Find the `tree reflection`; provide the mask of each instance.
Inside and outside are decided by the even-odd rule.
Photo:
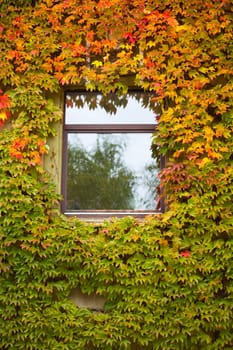
[[[102,108],[106,112],[110,114],[116,114],[119,107],[126,108],[129,98],[133,99],[139,103],[144,108],[155,112],[155,115],[160,113],[160,108],[156,101],[155,95],[151,93],[147,92],[141,92],[137,91],[133,92],[132,91],[124,95],[119,95],[115,93],[110,93],[106,95],[107,96],[97,93],[88,93],[84,94],[84,93],[71,92],[66,95],[66,107],[72,108],[76,107],[82,109],[86,105],[91,110],[95,110],[98,108]]]
[[[73,210],[86,209],[134,209],[134,194],[133,190],[136,178],[132,171],[125,165],[122,153],[126,145],[122,140],[117,144],[110,141],[102,135],[98,135],[96,147],[88,151],[81,145],[68,145],[68,169],[67,192],[67,209]]]
[[[155,209],[158,195],[159,178],[158,177],[158,167],[155,161],[145,165],[143,172],[143,177],[142,175],[141,181],[143,184],[144,191],[143,196],[139,196],[139,200],[144,209]]]
[[[157,173],[158,169],[155,162],[143,164],[140,171],[131,170],[124,156],[124,152],[127,146],[127,137],[123,135],[119,136],[117,140],[110,135],[98,135],[95,145],[90,150],[83,146],[80,140],[74,144],[71,141],[68,146],[68,166],[67,189],[67,210],[89,210],[93,209],[98,210],[123,210],[146,209],[155,209],[155,204],[156,190],[158,183]]]

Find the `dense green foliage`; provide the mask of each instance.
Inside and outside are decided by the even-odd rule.
[[[184,237],[176,216],[166,214],[163,219],[157,218],[149,218],[140,224],[132,219],[114,220],[97,227],[86,225],[76,221],[53,221],[47,230],[41,227],[41,231],[5,239],[5,272],[1,280],[1,303],[2,309],[1,336],[1,349],[85,349],[89,348],[112,349],[126,349],[146,347],[150,349],[232,349],[232,343],[232,286],[231,282],[232,270],[232,242],[224,237],[210,240],[208,228],[202,230],[202,237],[191,231]],[[95,292],[106,297],[104,312],[95,313],[90,310],[77,308],[68,298],[70,292],[78,284],[84,293]],[[194,223],[199,224],[197,218]]]
[[[59,0],[15,1],[5,0],[1,2],[0,47],[1,62],[0,77],[0,179],[0,348],[4,350],[15,349],[98,349],[219,350],[229,350],[233,348],[232,265],[233,220],[232,213],[233,191],[233,70],[233,9],[231,0],[202,1],[192,0],[186,2],[174,1],[108,0],[81,2],[78,7],[75,0]],[[167,155],[167,165],[161,173],[161,183],[167,202],[167,212],[138,222],[129,218],[109,221],[97,226],[62,217],[58,210],[59,197],[51,180],[42,167],[42,156],[49,151],[46,144],[48,136],[55,134],[52,125],[61,118],[61,112],[48,96],[70,85],[81,85],[87,89],[100,91],[105,95],[112,91],[125,95],[128,86],[124,77],[129,74],[134,76],[134,85],[154,94],[154,104],[159,103],[161,112],[158,128],[153,141],[154,156]],[[106,297],[104,313],[78,308],[67,297],[78,284],[85,293],[95,292]]]

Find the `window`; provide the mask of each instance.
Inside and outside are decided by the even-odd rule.
[[[137,217],[142,217],[162,210],[161,205],[157,202],[158,172],[158,166],[152,157],[151,146],[151,138],[156,126],[156,116],[150,94],[131,90],[126,96],[119,96],[115,94],[104,96],[98,93],[70,92],[66,93],[63,148],[63,169],[62,192],[63,196],[62,211],[67,215],[76,215],[87,220],[96,220],[114,216],[120,217],[127,215],[133,215]]]

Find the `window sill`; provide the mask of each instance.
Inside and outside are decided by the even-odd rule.
[[[160,214],[163,212],[160,210],[123,210],[125,211],[119,210],[107,210],[109,211],[101,210],[91,210],[75,211],[69,210],[71,211],[65,211],[64,214],[65,216],[72,217],[72,216],[88,222],[101,222],[107,219],[110,219],[114,217],[118,218],[122,218],[127,216],[131,216],[137,219],[142,220],[147,216],[156,215]]]

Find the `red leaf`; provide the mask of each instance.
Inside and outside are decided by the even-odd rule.
[[[186,250],[181,252],[180,251],[180,256],[185,257],[190,257],[191,255],[190,251]]]
[[[10,107],[10,103],[8,95],[4,94],[2,95],[0,95],[0,109],[5,109]],[[1,91],[0,91],[1,94],[3,92]]]

